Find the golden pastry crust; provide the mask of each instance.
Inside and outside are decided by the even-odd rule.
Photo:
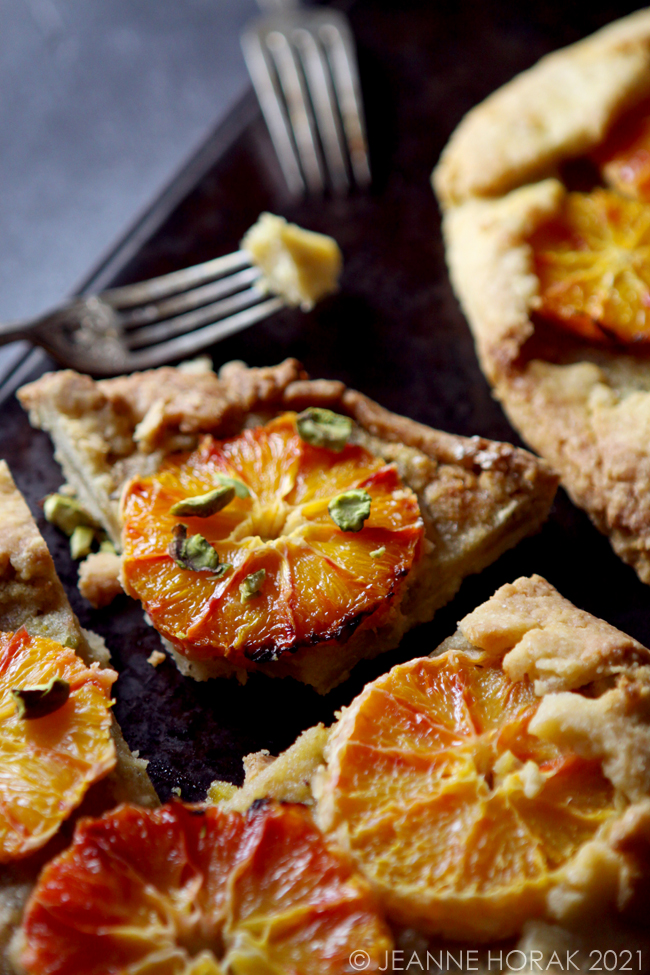
[[[311,406],[328,407],[355,420],[353,438],[377,456],[395,464],[404,483],[416,492],[425,524],[425,551],[401,602],[386,625],[376,631],[360,629],[343,644],[303,648],[272,663],[256,663],[254,668],[275,676],[294,676],[324,692],[346,677],[353,664],[396,646],[406,629],[429,618],[456,593],[465,575],[479,571],[520,540],[538,529],[548,513],[556,485],[555,477],[543,462],[512,445],[442,433],[387,411],[360,393],[332,380],[310,381],[298,361],[290,359],[271,369],[250,369],[240,362],[227,363],[218,374],[199,373],[202,408],[184,416],[185,403],[193,401],[195,373],[166,369],[96,382],[67,371],[48,375],[20,391],[21,402],[29,409],[31,422],[51,432],[64,472],[84,505],[119,540],[118,500],[123,481],[137,470],[154,471],[166,451],[192,446],[202,431],[223,438],[282,412]],[[231,674],[233,665],[220,659],[203,663],[182,657],[169,648],[182,671],[198,679]],[[99,449],[104,424],[109,433]]]
[[[37,530],[28,507],[17,490],[6,463],[0,460],[0,630],[16,632],[23,625],[32,633],[45,636],[76,649],[82,639],[81,632],[60,582],[55,572],[51,556],[43,539]]]
[[[224,809],[245,812],[257,799],[272,798],[282,802],[299,802],[310,805],[314,802],[310,784],[315,773],[324,762],[324,753],[330,730],[319,724],[304,731],[291,746],[277,757],[273,757],[266,751],[250,754],[243,758],[245,777],[242,787],[233,790],[232,794],[223,800],[218,789],[224,783],[215,783],[208,793],[208,800],[220,801]]]
[[[577,950],[587,960],[592,949],[650,949],[645,912],[650,884],[650,651],[622,632],[572,605],[541,577],[532,576],[501,587],[494,596],[460,621],[458,631],[433,652],[434,657],[448,650],[482,651],[499,660],[512,680],[530,679],[542,701],[528,729],[534,734],[600,763],[619,795],[620,812],[608,826],[582,845],[548,892],[544,916],[532,918],[523,926],[519,939],[508,943],[509,950],[541,951],[549,958],[554,950]],[[286,801],[310,775],[311,795],[321,827],[331,829],[332,806],[327,787],[329,763],[335,763],[339,736],[344,735],[355,707],[355,701],[329,730],[319,725],[303,733],[289,749],[273,760],[265,753],[247,757],[245,784],[221,802],[227,808],[244,809],[254,800],[267,796]],[[398,931],[398,943],[426,958],[426,950],[438,950],[439,945],[412,931]],[[331,836],[345,845],[345,829],[339,829]],[[447,940],[444,948],[459,948]]]
[[[626,110],[650,94],[650,10],[643,9],[606,27],[577,43],[547,56],[500,88],[467,114],[453,134],[442,154],[433,176],[434,187],[443,207],[457,205],[469,198],[500,196],[516,187],[550,175],[559,161],[584,154],[601,142],[614,121]]]
[[[585,509],[598,529],[608,536],[615,551],[634,568],[642,581],[650,584],[650,361],[643,350],[627,355],[615,349],[599,348],[541,326],[534,316],[541,300],[529,238],[541,223],[559,213],[567,190],[552,173],[561,162],[594,148],[625,109],[647,97],[650,90],[650,10],[643,10],[546,59],[505,86],[470,113],[449,142],[433,177],[444,209],[443,230],[451,279],[473,333],[481,366],[512,423],[527,442],[553,465],[574,502]],[[519,125],[531,137],[521,140],[511,137]],[[478,158],[487,181],[484,185],[474,167]],[[549,177],[531,185],[519,185],[544,174]],[[560,104],[557,93],[564,77],[566,86]],[[495,160],[493,170],[483,166],[484,158]],[[480,154],[475,153],[476,140],[484,140]]]
[[[472,646],[501,657],[503,669],[513,682],[527,677],[532,681],[538,696],[576,689],[594,681],[601,681],[616,675],[630,675],[639,667],[650,663],[650,654],[642,644],[605,622],[575,607],[541,577],[536,576],[501,587],[494,596],[459,623],[459,630]]]
[[[52,558],[24,500],[15,485],[5,462],[0,461],[0,630],[13,631],[23,626],[31,633],[46,636],[73,648],[87,664],[98,662],[103,667],[110,663],[109,651],[100,637],[81,628],[72,610],[56,573]],[[105,810],[122,801],[130,801],[149,806],[156,805],[158,801],[146,771],[146,763],[130,751],[114,718],[111,731],[117,754],[117,763],[113,771],[91,788],[73,818]],[[71,833],[71,821],[67,821],[59,832],[42,850],[22,860],[3,865],[0,871],[0,975],[12,975],[13,970],[6,955],[7,945],[20,919],[22,908],[42,865],[68,841]]]

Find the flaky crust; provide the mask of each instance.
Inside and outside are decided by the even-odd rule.
[[[109,653],[101,637],[82,629],[72,610],[56,573],[52,558],[24,500],[15,485],[5,461],[0,461],[0,631],[14,631],[23,626],[31,633],[48,637],[73,648],[87,664],[97,661],[104,667],[110,662]],[[117,755],[117,765],[107,777],[93,786],[74,816],[98,814],[123,800],[149,806],[157,804],[157,798],[146,771],[146,764],[130,751],[114,718],[111,729]],[[0,868],[0,975],[12,975],[13,970],[6,954],[7,945],[20,919],[22,909],[42,865],[70,839],[71,824],[70,820],[45,847],[34,855]]]
[[[32,422],[50,432],[66,476],[90,512],[106,525],[116,543],[120,542],[118,500],[124,480],[139,470],[154,471],[167,451],[193,446],[201,432],[223,437],[239,432],[243,427],[266,421],[279,412],[320,405],[348,415],[356,422],[353,436],[374,454],[395,463],[404,482],[416,492],[425,523],[426,539],[424,556],[409,581],[405,595],[386,625],[377,630],[359,628],[346,643],[303,648],[270,664],[258,663],[250,667],[277,676],[295,676],[324,692],[346,677],[354,663],[396,646],[404,632],[418,622],[427,620],[456,593],[464,576],[480,570],[525,536],[537,530],[547,515],[556,485],[555,477],[543,462],[512,445],[442,433],[387,411],[363,395],[334,380],[309,380],[298,361],[289,359],[274,368],[251,369],[239,361],[226,364],[218,374],[165,369],[97,382],[70,372],[52,373],[20,391],[21,402],[29,409]],[[221,659],[204,663],[183,658],[169,648],[181,670],[199,680],[232,673],[232,665]],[[186,404],[195,403],[193,382],[199,380],[202,408],[185,415]]]
[[[442,155],[433,177],[435,191],[444,207],[457,205],[469,198],[500,196],[514,188],[552,174],[559,161],[584,154],[601,142],[615,119],[624,111],[650,94],[650,10],[643,9],[606,27],[578,43],[549,55],[496,91],[466,115],[453,134]]]
[[[594,149],[623,111],[650,95],[650,10],[643,10],[615,23],[583,41],[546,58],[516,78],[470,112],[451,139],[436,170],[434,182],[444,209],[443,230],[451,280],[474,335],[480,363],[511,421],[522,437],[554,467],[575,503],[585,509],[598,529],[608,536],[616,552],[634,568],[643,582],[650,583],[650,361],[643,351],[630,355],[587,345],[540,326],[535,319],[539,288],[528,239],[540,224],[558,212],[567,193],[562,183],[551,175],[563,161]]]

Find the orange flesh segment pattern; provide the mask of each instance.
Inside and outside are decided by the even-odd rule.
[[[15,634],[0,632],[0,863],[25,856],[44,845],[83,798],[90,785],[110,771],[116,763],[115,750],[110,734],[111,716],[111,687],[117,675],[112,671],[86,666],[73,650],[44,637],[31,636],[23,628]],[[45,717],[25,720],[18,716],[11,690],[44,685],[57,676],[70,683],[70,696],[63,706]]]
[[[304,806],[263,804],[245,814],[221,812],[217,807],[190,807],[177,802],[152,811],[124,805],[97,820],[81,820],[71,847],[45,867],[24,914],[21,960],[26,972],[41,975],[112,975],[117,972],[189,975],[200,958],[209,972],[257,972],[289,972],[293,975],[340,975],[353,949],[367,951],[370,971],[376,972],[392,942],[365,882],[357,876],[342,855],[331,851]]]
[[[541,914],[552,875],[615,814],[613,790],[597,762],[583,760],[529,734],[527,727],[539,703],[528,680],[514,683],[487,656],[450,651],[434,659],[424,658],[396,667],[366,688],[345,714],[331,739],[328,768],[319,802],[319,819],[332,835],[340,835],[364,874],[378,890],[392,919],[450,938],[484,941],[516,935],[526,919]],[[537,789],[526,789],[526,762],[537,765]]]
[[[360,446],[348,445],[339,453],[307,444],[297,435],[295,414],[285,414],[269,423],[222,443],[207,437],[193,454],[170,457],[154,477],[137,477],[128,485],[123,502],[124,544],[123,576],[128,593],[141,600],[155,627],[182,653],[196,660],[224,656],[239,666],[277,658],[300,647],[345,638],[362,622],[378,626],[390,609],[420,551],[423,527],[416,496],[402,485],[396,470]],[[233,569],[223,578],[178,567],[168,552],[175,525],[187,524],[187,535],[202,534]],[[209,492],[218,482],[218,473],[243,482],[251,496],[235,499],[218,513],[206,518],[173,516],[169,511],[177,501]],[[352,488],[363,488],[371,497],[371,514],[359,533],[342,532],[327,512],[330,499]],[[258,595],[244,602],[239,586],[247,576],[263,569],[266,574]],[[379,559],[369,554],[384,549]]]
[[[598,189],[590,193],[569,193],[561,215],[538,230],[531,239],[536,273],[540,284],[540,315],[573,333],[592,341],[645,342],[650,341],[650,205],[625,198],[609,190]]]

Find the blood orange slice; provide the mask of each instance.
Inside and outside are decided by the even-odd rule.
[[[367,971],[378,971],[391,947],[389,931],[379,915],[367,884],[339,853],[331,851],[304,806],[257,804],[246,815],[222,812],[215,807],[190,807],[177,803],[152,811],[123,806],[97,820],[81,820],[71,847],[46,867],[26,909],[21,935],[20,962],[33,975],[213,975],[223,972],[232,975],[312,975],[338,975],[347,970],[351,951],[367,952]]]
[[[318,786],[318,823],[348,849],[395,921],[446,937],[481,942],[517,934],[525,920],[543,913],[546,892],[578,849],[618,813],[611,786],[597,762],[583,760],[531,735],[527,727],[540,702],[527,679],[513,683],[492,657],[449,651],[434,659],[422,658],[397,667],[368,686],[344,713],[330,739],[327,768]]]
[[[86,666],[72,650],[44,637],[30,635],[23,628],[15,634],[0,632],[0,863],[24,856],[44,845],[74,808],[78,806],[90,785],[110,771],[116,763],[115,749],[110,734],[111,686],[117,675],[112,671]],[[21,707],[12,691],[16,691],[28,701],[39,695],[35,688],[46,688],[54,681],[67,682],[69,695],[40,708],[42,712],[55,705],[55,709],[41,716],[33,703],[21,717]]]
[[[599,189],[590,194],[569,193],[560,218],[540,228],[531,240],[540,288],[539,314],[584,338],[598,341],[645,342],[650,340],[650,205],[624,198],[608,190]]]
[[[123,578],[127,592],[141,600],[154,625],[179,652],[195,660],[224,657],[237,666],[246,668],[302,647],[344,639],[360,625],[378,626],[391,610],[420,551],[423,527],[415,494],[403,486],[394,465],[387,465],[361,446],[349,444],[338,450],[310,445],[299,437],[295,414],[285,414],[267,424],[220,443],[208,436],[193,454],[171,456],[155,476],[135,478],[127,487],[123,502],[124,538]],[[218,554],[214,570],[196,571],[175,561],[169,547],[180,524],[190,540],[205,539],[204,552]],[[331,502],[351,491],[361,492],[370,499],[370,516],[352,530],[343,530],[331,514]],[[193,498],[204,498],[219,487],[234,485],[235,494],[223,508],[207,516],[175,515],[171,509]]]

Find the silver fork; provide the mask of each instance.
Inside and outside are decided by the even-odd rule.
[[[33,320],[0,325],[0,346],[18,339],[26,339],[43,348],[63,365],[98,376],[105,376],[154,367],[173,360],[193,355],[207,346],[263,319],[284,306],[284,299],[267,295],[257,284],[262,272],[251,264],[248,253],[240,251],[145,281],[104,291],[96,295],[76,298]]]
[[[367,187],[371,178],[354,42],[348,22],[343,15],[330,9],[300,9],[298,0],[257,0],[262,9],[276,12],[252,23],[241,36],[244,56],[290,192],[295,195],[322,193],[327,187],[336,194],[345,193],[355,184],[360,188]]]

